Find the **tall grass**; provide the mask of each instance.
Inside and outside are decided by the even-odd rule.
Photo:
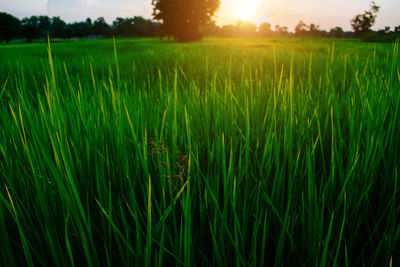
[[[180,45],[153,40],[98,41],[48,45],[0,47],[1,66],[0,83],[0,185],[0,265],[130,266],[196,265],[279,266],[386,266],[400,264],[400,201],[398,180],[400,163],[400,91],[399,44],[375,46],[345,41],[270,40],[210,39],[201,44]]]

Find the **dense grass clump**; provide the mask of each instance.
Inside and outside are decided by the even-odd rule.
[[[400,264],[400,198],[399,194],[400,140],[400,76],[398,44],[370,45],[355,41],[283,39],[207,39],[204,43],[176,44],[150,39],[127,39],[114,42],[109,40],[87,41],[54,44],[18,45],[0,47],[0,264],[19,266],[28,265],[107,266],[162,265],[275,266],[386,266]]]

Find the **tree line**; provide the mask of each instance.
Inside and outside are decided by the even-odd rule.
[[[28,43],[35,39],[46,38],[48,34],[51,38],[60,38],[64,39],[77,38],[92,36],[110,37],[115,36],[139,36],[144,37],[149,36],[160,36],[160,23],[138,16],[130,18],[117,17],[110,26],[102,16],[93,21],[89,17],[84,21],[71,23],[67,23],[59,17],[37,16],[26,17],[21,20],[8,13],[0,12],[0,42],[4,42],[8,43],[13,39],[25,39]]]
[[[258,27],[252,23],[244,21],[222,26],[217,26],[213,18],[216,11],[219,7],[220,0],[192,0],[188,1],[178,0],[152,0],[153,8],[153,20],[137,16],[130,18],[116,18],[110,26],[102,16],[93,21],[89,18],[82,22],[67,23],[59,17],[33,16],[21,20],[9,14],[0,11],[0,42],[8,42],[14,39],[23,39],[29,42],[35,39],[50,37],[68,39],[76,37],[99,36],[105,37],[118,36],[139,36],[144,37],[149,36],[172,37],[178,41],[194,41],[199,40],[204,36],[245,37],[257,36],[262,37],[305,37],[360,38],[364,41],[373,42],[390,42],[400,36],[400,25],[392,29],[388,26],[378,31],[372,31],[371,28],[375,23],[380,7],[373,1],[369,9],[351,19],[352,32],[346,32],[340,27],[334,27],[328,31],[321,29],[319,25],[313,23],[307,24],[301,20],[296,26],[293,32],[289,32],[288,27],[280,25],[273,26],[269,23],[261,23]]]
[[[179,41],[192,41],[199,40],[203,35],[226,36],[252,36],[275,37],[334,37],[338,38],[347,37],[361,37],[363,41],[390,42],[400,37],[400,25],[391,30],[389,26],[382,30],[375,32],[370,29],[375,23],[378,12],[380,8],[375,2],[371,3],[370,9],[361,14],[356,15],[350,22],[354,32],[344,32],[341,27],[334,27],[328,31],[320,29],[320,26],[312,23],[308,25],[302,21],[297,24],[293,32],[289,32],[287,26],[276,25],[273,27],[268,23],[262,23],[259,27],[249,22],[244,22],[240,21],[235,24],[218,27],[213,20],[214,15],[220,4],[220,0],[152,0],[153,8],[153,19],[162,22],[161,29],[162,36],[170,36]]]
[[[344,32],[341,27],[334,27],[328,31],[320,29],[320,26],[312,23],[308,25],[302,21],[298,23],[293,32],[290,32],[286,26],[279,25],[275,25],[265,22],[261,23],[258,27],[253,23],[245,21],[239,21],[234,24],[224,25],[221,27],[211,24],[199,30],[207,36],[239,37],[314,37],[337,38],[350,38],[356,35],[352,32]]]

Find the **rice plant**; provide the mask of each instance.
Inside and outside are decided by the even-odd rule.
[[[372,45],[351,40],[245,39],[210,38],[201,43],[177,44],[151,39],[100,40],[47,44],[0,46],[0,265],[13,266],[166,266],[395,266],[400,263],[400,201],[398,180],[400,163],[400,92],[399,43]]]

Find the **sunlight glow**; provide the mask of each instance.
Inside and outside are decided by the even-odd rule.
[[[252,17],[259,7],[260,5],[260,0],[238,0],[236,7],[236,13],[239,19],[246,20],[252,18]]]

